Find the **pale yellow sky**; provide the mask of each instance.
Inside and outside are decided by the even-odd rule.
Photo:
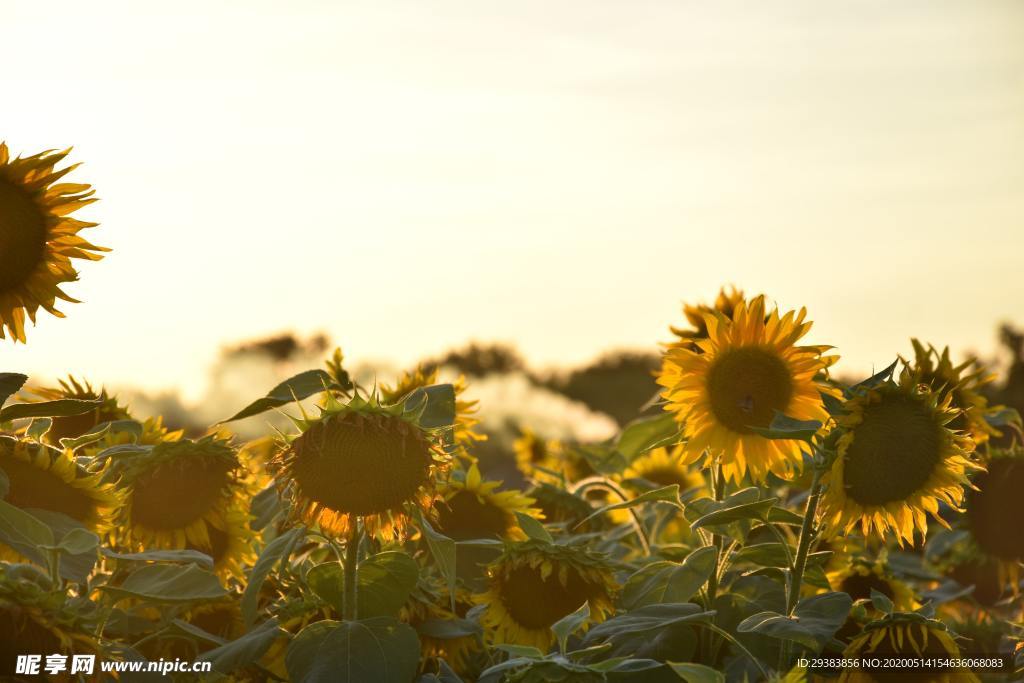
[[[75,144],[76,180],[94,183],[103,201],[87,211],[103,224],[88,237],[115,250],[105,261],[82,268],[82,281],[67,288],[85,304],[64,306],[69,319],[42,318],[25,347],[2,344],[3,369],[48,376],[70,371],[110,383],[196,390],[221,343],[288,329],[328,332],[353,358],[407,362],[472,338],[512,341],[540,364],[583,361],[612,346],[653,347],[680,318],[679,301],[711,298],[722,282],[768,293],[786,308],[806,305],[816,323],[813,340],[838,346],[851,373],[887,363],[916,335],[963,350],[994,351],[996,322],[1024,317],[1024,2],[703,2],[672,1],[355,2],[0,2],[2,75],[0,134],[17,153]]]

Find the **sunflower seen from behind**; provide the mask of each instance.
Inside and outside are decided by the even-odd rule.
[[[865,538],[887,539],[891,530],[900,545],[913,544],[915,531],[926,534],[929,514],[942,525],[949,526],[938,514],[940,501],[957,510],[963,501],[968,472],[980,468],[969,459],[974,444],[968,436],[950,430],[947,424],[959,414],[950,404],[951,396],[941,397],[915,382],[910,371],[905,368],[898,381],[889,380],[859,393],[844,404],[845,414],[836,418],[841,431],[837,443],[837,456],[822,480],[827,487],[822,500],[822,517],[825,527],[833,534],[847,534],[858,526]]]
[[[993,450],[986,463],[987,471],[979,472],[972,478],[973,487],[968,491],[965,505],[967,526],[972,544],[979,552],[978,559],[984,558],[996,566],[999,585],[1006,587],[1015,594],[1019,591],[1020,567],[1024,559],[1024,526],[1021,522],[1024,518],[1024,448],[1016,446],[1010,449]]]
[[[699,353],[701,352],[698,342],[708,337],[707,315],[723,314],[727,318],[732,318],[737,306],[746,301],[745,292],[731,285],[728,290],[723,286],[717,295],[713,305],[699,304],[683,304],[683,312],[690,326],[689,328],[670,326],[670,330],[679,340],[673,343],[679,345]]]
[[[58,387],[40,387],[32,389],[32,393],[40,399],[46,401],[69,399],[98,402],[97,408],[78,415],[51,417],[51,425],[42,438],[45,442],[55,446],[60,445],[60,440],[66,438],[75,439],[93,431],[97,427],[104,423],[131,419],[128,408],[120,404],[116,396],[109,395],[105,388],[96,389],[87,381],[80,381],[70,374],[66,379],[58,380]]]
[[[449,461],[441,445],[442,432],[421,427],[413,415],[404,412],[402,404],[384,405],[375,395],[368,398],[357,395],[345,404],[329,393],[318,417],[295,419],[301,433],[292,436],[270,464],[286,497],[291,499],[293,513],[306,524],[316,524],[327,535],[347,538],[361,519],[367,533],[388,540],[404,538],[413,507],[428,511],[436,498],[435,485],[439,472],[448,467]]]
[[[96,261],[102,258],[101,252],[108,250],[85,241],[78,233],[97,224],[71,219],[70,214],[95,201],[91,187],[86,184],[58,182],[78,165],[73,165],[57,170],[56,166],[65,160],[70,150],[58,152],[49,151],[26,157],[11,158],[7,145],[0,141],[0,340],[8,333],[14,341],[25,342],[25,318],[34,322],[39,307],[60,318],[64,315],[55,308],[56,299],[76,303],[59,286],[79,279],[72,259]]]
[[[704,314],[708,337],[697,342],[698,351],[675,344],[666,349],[658,382],[665,388],[662,395],[683,426],[684,438],[683,451],[686,463],[719,461],[725,479],[739,483],[748,472],[755,482],[764,481],[769,472],[786,479],[800,469],[802,460],[800,440],[769,440],[757,434],[754,428],[768,428],[777,411],[799,420],[827,420],[820,393],[834,391],[816,378],[838,359],[824,354],[829,347],[795,345],[811,329],[804,309],[781,316],[777,308],[768,313],[763,295],[748,302],[739,302],[731,319],[720,313]]]
[[[506,546],[501,556],[488,566],[489,590],[475,599],[478,603],[486,606],[481,618],[490,642],[534,646],[545,652],[555,640],[550,627],[588,602],[591,622],[602,622],[613,610],[613,597],[617,589],[612,566],[604,556],[579,546],[558,545],[531,540]]]

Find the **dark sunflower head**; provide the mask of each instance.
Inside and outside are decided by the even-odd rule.
[[[53,446],[59,445],[61,439],[67,438],[74,439],[88,433],[102,423],[132,419],[126,407],[120,405],[116,397],[111,397],[103,387],[96,391],[88,381],[79,382],[75,377],[69,375],[66,380],[59,380],[59,387],[33,389],[33,393],[40,398],[48,401],[64,399],[73,399],[99,402],[96,408],[80,415],[64,416],[51,418],[51,426],[42,439]]]
[[[1007,562],[1019,562],[1024,560],[1024,526],[1020,523],[1024,518],[1024,451],[1018,448],[1010,451],[995,451],[987,464],[987,471],[978,473],[973,479],[974,489],[968,491],[966,506],[968,524],[975,542],[986,554]]]

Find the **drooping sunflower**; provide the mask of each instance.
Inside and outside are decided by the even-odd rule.
[[[990,405],[982,392],[984,386],[994,381],[995,375],[987,372],[972,359],[955,366],[950,357],[950,351],[947,346],[940,352],[932,345],[925,346],[916,339],[911,339],[915,355],[913,363],[903,362],[911,367],[915,382],[929,386],[936,393],[949,393],[952,397],[951,406],[959,412],[956,418],[948,424],[951,429],[968,433],[979,446],[991,437],[1000,435],[999,431],[990,425],[984,416]]]
[[[539,509],[530,507],[536,501],[517,490],[497,491],[502,482],[484,480],[476,464],[472,464],[467,471],[456,470],[439,489],[441,499],[435,506],[437,529],[454,540],[465,540],[489,538],[516,540],[526,539],[516,517],[516,512],[540,518],[542,514]]]
[[[1008,450],[993,450],[987,462],[987,471],[977,473],[972,479],[973,487],[967,494],[966,505],[966,518],[971,540],[983,554],[997,563],[999,585],[1010,587],[1015,593],[1018,589],[1020,580],[1020,565],[1024,558],[1024,529],[1018,522],[1024,518],[1024,449],[1017,446]]]
[[[465,376],[461,375],[452,384],[455,392],[456,400],[455,410],[456,414],[453,436],[461,455],[469,456],[467,448],[475,442],[487,440],[487,436],[474,430],[481,421],[476,417],[479,402],[475,400],[467,400],[463,396],[469,387]],[[383,403],[394,404],[408,397],[412,392],[438,383],[439,369],[427,370],[418,366],[414,371],[403,373],[393,386],[384,385],[380,386],[380,395]]]
[[[131,550],[156,549],[196,549],[211,555],[218,570],[228,573],[236,570],[243,554],[249,547],[247,518],[241,503],[245,490],[239,480],[240,467],[235,451],[228,442],[208,435],[198,440],[185,439],[159,443],[146,452],[116,461],[106,470],[105,477],[114,481],[125,502],[113,515],[112,544]]]
[[[74,439],[88,433],[102,423],[131,419],[128,409],[120,404],[116,396],[110,396],[104,387],[96,391],[88,381],[79,382],[75,377],[69,375],[66,380],[59,380],[59,387],[40,387],[31,389],[33,394],[43,400],[49,401],[64,399],[75,399],[101,402],[96,408],[80,415],[51,417],[51,425],[43,438],[45,442],[55,446],[59,445],[61,439],[68,438]]]
[[[21,508],[41,509],[64,514],[93,531],[102,531],[106,527],[107,513],[119,504],[119,498],[109,485],[102,484],[99,476],[89,474],[77,464],[71,454],[30,440],[0,435],[0,468],[10,482],[6,502]]]
[[[731,285],[728,290],[721,288],[712,307],[705,304],[684,304],[683,312],[691,328],[678,328],[670,325],[670,331],[680,339],[676,344],[700,354],[701,350],[697,342],[708,338],[708,328],[705,316],[720,313],[731,319],[737,307],[746,300],[743,291]]]
[[[487,592],[476,597],[477,603],[487,605],[481,619],[491,642],[525,645],[547,650],[555,640],[550,627],[559,620],[577,610],[585,603],[589,603],[591,621],[602,622],[613,610],[613,595],[617,589],[610,563],[602,556],[581,547],[549,544],[532,540],[506,546],[501,556],[488,567],[490,586]]]
[[[531,428],[523,428],[521,433],[514,443],[514,449],[517,467],[526,477],[535,477],[542,473],[539,468],[554,471],[558,469],[562,447],[561,443],[556,440],[546,440],[539,437]]]
[[[448,460],[439,442],[440,435],[421,426],[398,405],[383,405],[378,398],[357,396],[345,405],[329,394],[319,417],[294,420],[301,430],[275,457],[271,465],[285,494],[291,497],[294,512],[307,524],[316,524],[327,534],[347,538],[358,518],[362,520],[367,533],[389,539],[403,538],[410,519],[410,505],[428,511],[435,498],[435,482],[439,471],[447,467]]]
[[[835,391],[815,378],[838,359],[824,354],[829,347],[795,345],[811,329],[804,309],[781,316],[776,308],[767,314],[763,295],[748,302],[739,302],[731,319],[719,313],[705,315],[708,338],[697,342],[700,353],[676,344],[667,348],[658,380],[670,409],[684,425],[684,454],[686,463],[717,459],[727,480],[739,482],[748,471],[754,481],[763,481],[769,473],[788,478],[802,466],[801,441],[792,440],[769,440],[757,434],[753,428],[768,428],[777,410],[795,419],[825,421],[827,417],[820,394]]]
[[[107,249],[93,245],[78,235],[81,230],[97,225],[71,218],[70,214],[96,200],[89,185],[56,182],[76,168],[77,164],[56,171],[55,166],[65,160],[70,150],[44,152],[31,156],[12,159],[5,143],[0,142],[0,339],[5,338],[5,329],[15,341],[25,342],[25,316],[33,322],[40,306],[57,317],[64,317],[55,307],[56,299],[77,303],[60,289],[60,285],[77,280],[78,276],[71,259],[99,260]]]
[[[895,612],[866,625],[862,633],[853,640],[844,652],[844,657],[861,660],[895,658],[925,658],[958,659],[961,651],[952,634],[942,622],[927,618],[917,613]],[[846,668],[839,677],[839,683],[884,683],[907,680],[908,670],[896,668]],[[978,678],[966,668],[929,671],[914,670],[912,680],[930,683],[977,683]]]
[[[859,394],[845,403],[846,414],[836,419],[843,433],[838,440],[838,456],[823,480],[827,488],[821,502],[823,524],[833,534],[847,533],[859,524],[866,539],[873,534],[885,540],[888,529],[894,531],[898,542],[914,544],[914,530],[927,534],[927,512],[941,524],[949,526],[937,513],[940,501],[958,510],[963,500],[968,471],[980,468],[968,458],[974,444],[968,436],[951,431],[947,425],[959,412],[950,407],[951,396],[942,397],[915,383],[911,373],[905,368],[897,382],[889,381]]]

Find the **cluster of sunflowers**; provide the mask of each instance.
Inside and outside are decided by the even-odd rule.
[[[948,352],[913,341],[913,355],[854,385],[829,375],[838,358],[828,347],[798,345],[811,327],[804,310],[782,313],[763,297],[723,290],[712,306],[685,306],[688,323],[664,349],[658,402],[608,442],[574,443],[549,440],[525,428],[515,445],[516,464],[529,486],[521,491],[485,478],[474,449],[483,436],[464,379],[441,384],[436,371],[407,373],[391,385],[367,388],[352,382],[338,350],[323,368],[301,372],[204,434],[187,437],[156,418],[136,419],[118,397],[71,377],[54,387],[27,387],[24,374],[0,373],[0,678],[17,681],[16,659],[27,654],[93,654],[105,661],[187,660],[209,663],[209,673],[177,675],[182,680],[440,682],[475,681],[884,681],[908,676],[907,670],[844,665],[841,660],[933,657],[945,663],[908,674],[925,681],[1005,680],[1022,675],[1020,573],[1024,552],[1024,454],[1018,415],[985,400],[986,373],[975,363],[953,364]],[[90,186],[55,182],[72,168],[56,169],[66,151],[13,159],[0,144],[0,332],[25,343],[25,319],[67,297],[58,287],[77,278],[71,259],[97,259],[102,250],[77,235],[91,225],[68,215],[92,200]],[[293,428],[241,444],[229,425],[276,408],[290,415]],[[973,667],[953,660],[965,655],[999,659],[999,666]],[[88,680],[64,671],[53,680]]]

